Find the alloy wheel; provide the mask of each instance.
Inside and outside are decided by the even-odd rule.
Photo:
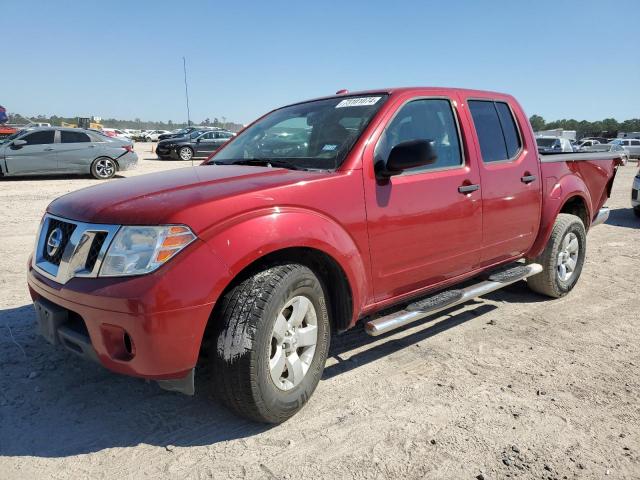
[[[576,268],[578,262],[579,248],[580,250],[578,238],[575,233],[569,232],[563,239],[558,253],[557,262],[557,272],[559,280],[566,282],[572,277]]]
[[[295,296],[285,303],[276,319],[272,333],[269,366],[273,382],[281,390],[289,390],[300,384],[308,371],[315,355],[318,334],[317,317],[315,308],[310,300],[304,296]]]

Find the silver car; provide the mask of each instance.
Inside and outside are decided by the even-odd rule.
[[[90,174],[97,179],[109,179],[119,171],[133,169],[137,164],[138,158],[130,142],[110,138],[88,130],[73,128],[44,127],[23,130],[0,141],[0,176],[40,175],[59,174]]]
[[[629,158],[636,158],[640,159],[640,139],[617,138],[609,143],[619,145],[628,153]]]

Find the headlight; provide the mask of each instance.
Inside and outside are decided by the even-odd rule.
[[[197,238],[187,226],[124,226],[119,229],[105,256],[99,275],[104,276],[125,276],[146,274],[155,270],[165,263]]]

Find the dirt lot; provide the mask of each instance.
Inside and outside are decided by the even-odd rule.
[[[610,220],[590,233],[587,260],[580,282],[570,296],[552,302],[529,292],[523,282],[469,305],[397,333],[373,340],[358,329],[334,340],[325,375],[309,404],[289,422],[273,428],[242,421],[201,395],[192,398],[160,390],[154,383],[118,376],[53,347],[34,334],[34,315],[26,287],[25,268],[40,217],[47,204],[58,195],[97,183],[89,178],[53,178],[0,181],[0,246],[0,479],[67,478],[414,478],[473,479],[482,474],[486,478],[640,478],[640,310],[638,303],[640,260],[640,224],[629,207],[630,184],[637,169],[635,163],[620,170],[609,205],[613,210]],[[141,166],[127,176],[187,165],[154,160],[148,144],[138,144]]]

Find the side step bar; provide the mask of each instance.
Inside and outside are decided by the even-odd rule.
[[[540,264],[533,264],[523,265],[519,264],[510,268],[494,273],[486,280],[463,289],[449,290],[410,304],[405,309],[370,321],[365,324],[365,332],[372,336],[378,336],[456,305],[464,303],[478,297],[500,289],[508,285],[528,277],[542,272],[543,268]]]

